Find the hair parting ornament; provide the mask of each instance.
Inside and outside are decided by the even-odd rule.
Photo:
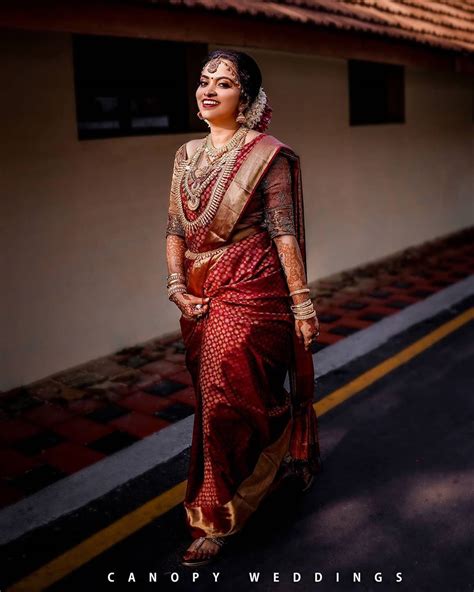
[[[262,132],[266,130],[272,118],[272,109],[269,104],[267,96],[262,86],[260,86],[258,93],[253,102],[244,109],[238,117],[237,121],[247,128]],[[241,96],[247,97],[247,93],[243,90],[243,86],[235,66],[227,56],[217,56],[208,62],[203,69],[202,74],[206,68],[211,73],[216,72],[221,62],[224,63],[231,74],[231,78],[236,85],[241,89]],[[209,121],[205,120],[208,125]]]
[[[228,60],[218,57],[216,57],[209,62],[203,70],[207,67],[207,70],[211,73],[215,73],[219,67],[220,63],[223,63],[231,73],[231,78],[237,87],[241,87],[241,85],[237,71],[233,64]]]

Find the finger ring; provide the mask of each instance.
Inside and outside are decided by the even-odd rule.
[[[202,308],[202,304],[197,304],[196,303],[195,308],[198,309]]]

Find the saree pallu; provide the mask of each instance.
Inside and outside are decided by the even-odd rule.
[[[187,522],[193,536],[226,536],[239,531],[275,483],[284,459],[289,458],[294,462],[304,462],[313,474],[321,468],[316,418],[312,404],[314,375],[311,355],[297,339],[288,288],[275,244],[265,230],[257,229],[252,234],[235,242],[225,250],[202,260],[185,260],[185,274],[189,293],[210,298],[208,313],[197,321],[181,316],[180,323],[186,351],[186,365],[192,376],[196,399],[189,472],[184,504]],[[287,370],[290,374],[290,393],[283,387]],[[300,182],[299,169],[294,168],[296,191]],[[295,206],[295,215],[302,225],[302,211]],[[220,247],[224,240],[216,240],[212,246]]]

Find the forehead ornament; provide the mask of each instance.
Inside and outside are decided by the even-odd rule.
[[[217,57],[208,62],[202,72],[203,74],[207,67],[208,73],[215,73],[221,63],[225,65],[227,69],[231,74],[230,78],[232,79],[236,86],[240,87],[241,86],[237,72],[233,64],[228,61],[221,58]]]

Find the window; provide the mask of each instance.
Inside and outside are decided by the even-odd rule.
[[[350,113],[350,125],[361,125],[387,123],[404,123],[405,119],[404,106],[404,67],[400,65],[354,60],[349,60],[348,65]]]
[[[207,44],[201,44],[96,36],[78,36],[73,36],[73,47],[77,122],[79,139],[107,138],[123,136],[178,133],[207,130],[205,123],[198,119],[195,93],[199,80],[200,64],[207,54]]]

